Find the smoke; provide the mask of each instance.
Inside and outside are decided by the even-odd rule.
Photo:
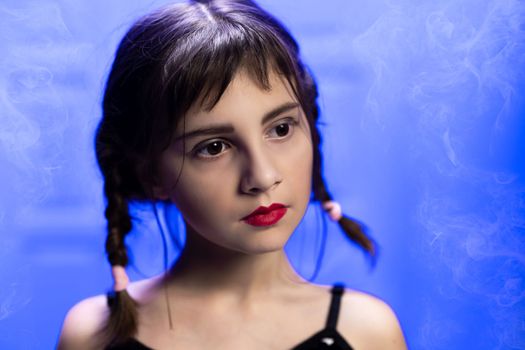
[[[46,197],[52,189],[52,176],[57,168],[61,167],[64,144],[63,135],[69,124],[69,113],[63,100],[66,95],[61,91],[64,77],[60,75],[75,49],[69,42],[71,36],[63,21],[58,5],[50,2],[40,2],[37,6],[30,4],[17,8],[0,7],[0,32],[2,36],[0,43],[2,55],[0,62],[0,133],[0,156],[9,167],[3,174],[2,182],[7,192],[17,193],[9,198],[4,198],[0,212],[6,213],[11,201],[21,197],[30,202],[40,201]]]
[[[415,217],[420,229],[419,236],[423,262],[427,265],[436,292],[442,299],[470,306],[480,317],[472,323],[462,322],[451,305],[448,314],[432,306],[440,303],[426,300],[427,310],[419,341],[424,348],[443,348],[458,336],[473,335],[475,327],[486,329],[487,348],[525,348],[525,330],[522,325],[525,312],[525,184],[521,165],[525,159],[517,149],[523,146],[518,143],[523,134],[521,118],[523,102],[522,91],[525,74],[525,7],[521,1],[510,0],[476,1],[422,1],[416,5],[405,2],[390,2],[387,10],[364,32],[354,39],[354,48],[361,60],[370,70],[373,77],[366,103],[368,113],[362,124],[373,124],[391,134],[409,128],[409,147],[419,189],[419,197]],[[394,118],[402,109],[404,117]]]
[[[64,146],[63,135],[69,123],[68,111],[63,102],[63,96],[57,90],[57,71],[61,71],[67,59],[67,49],[64,45],[69,38],[69,33],[62,20],[59,7],[55,4],[42,2],[37,5],[26,3],[24,7],[0,6],[0,72],[0,159],[2,166],[0,173],[0,224],[3,228],[0,232],[0,254],[3,267],[0,271],[2,286],[0,293],[0,321],[4,320],[31,302],[30,286],[21,282],[33,280],[28,274],[28,263],[23,261],[17,254],[20,240],[14,225],[17,215],[23,217],[20,212],[31,203],[41,202],[52,190],[52,176],[61,165]]]

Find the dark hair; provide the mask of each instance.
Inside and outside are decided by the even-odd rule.
[[[96,155],[105,183],[107,229],[106,252],[111,265],[127,266],[128,262],[125,238],[132,226],[127,204],[132,200],[154,200],[151,189],[156,180],[156,164],[162,151],[169,145],[173,131],[188,110],[198,102],[210,110],[218,101],[239,69],[244,68],[262,88],[269,89],[269,73],[275,71],[288,80],[307,117],[313,142],[312,200],[323,202],[332,199],[322,175],[321,139],[317,125],[319,114],[317,102],[317,87],[312,75],[300,59],[298,45],[282,24],[250,0],[211,0],[169,5],[139,19],[126,34],[120,43],[108,78],[103,101],[103,117],[96,132]],[[136,304],[125,290],[116,293],[110,307],[108,323],[104,330],[108,344],[116,344],[134,335],[137,329]],[[347,236],[373,256],[374,244],[365,234],[363,225],[345,216],[338,221]]]

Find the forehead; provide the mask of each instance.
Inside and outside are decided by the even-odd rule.
[[[194,106],[189,110],[186,116],[186,126],[191,125],[199,125],[203,123],[241,117],[246,118],[250,116],[259,117],[276,106],[289,102],[298,102],[291,85],[286,77],[273,71],[268,73],[268,88],[263,87],[246,69],[240,69],[234,76],[232,80],[218,101],[211,109],[205,107],[207,103],[202,103]]]

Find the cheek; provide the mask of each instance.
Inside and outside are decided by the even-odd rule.
[[[215,171],[211,172],[201,168],[195,168],[188,165],[184,169],[176,189],[172,193],[171,199],[188,221],[192,221],[192,219],[201,220],[208,217],[212,220],[216,220],[218,215],[222,212],[224,214],[230,212],[233,205],[233,200],[234,177],[231,170],[226,167],[215,169]]]
[[[311,184],[313,161],[313,154],[312,145],[309,137],[305,134],[301,134],[301,137],[291,145],[287,159],[284,166],[287,168],[287,176],[294,186],[295,190],[299,191],[299,189],[303,195],[305,191],[309,198],[311,188]]]

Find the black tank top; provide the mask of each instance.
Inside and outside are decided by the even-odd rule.
[[[324,349],[331,350],[353,350],[353,349],[336,329],[340,306],[341,299],[344,291],[344,286],[340,284],[335,284],[330,291],[332,295],[327,319],[325,327],[299,344],[292,348],[292,350],[320,350]],[[107,347],[106,350],[153,350],[152,348],[148,347],[132,337],[129,340],[118,345]],[[108,294],[108,303],[111,302],[111,294]]]

